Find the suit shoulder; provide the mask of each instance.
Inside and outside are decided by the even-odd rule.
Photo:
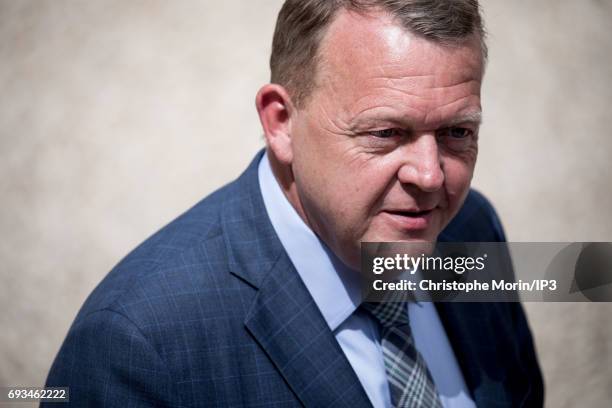
[[[82,318],[97,311],[104,310],[116,310],[137,321],[153,319],[157,308],[166,312],[173,309],[169,303],[177,304],[176,299],[179,294],[191,293],[206,287],[224,286],[223,279],[228,280],[226,254],[220,219],[224,202],[231,196],[233,187],[231,183],[208,196],[147,239],[119,262],[98,285],[90,295],[79,312],[75,324]]]
[[[180,397],[166,362],[154,347],[142,334],[138,327],[119,312],[103,309],[91,313],[73,325],[51,367],[46,382],[46,387],[70,387],[70,403],[74,406],[125,406],[128,400],[132,401],[137,400],[141,403],[137,406],[159,406],[176,407],[181,406]],[[129,388],[124,381],[129,377]],[[43,402],[41,408],[49,405]],[[147,392],[138,393],[146,388]]]

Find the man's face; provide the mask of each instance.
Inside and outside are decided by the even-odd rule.
[[[462,46],[442,46],[410,34],[384,14],[362,15],[342,10],[329,28],[321,44],[316,86],[306,103],[291,120],[292,169],[299,202],[294,204],[310,226],[345,263],[358,268],[360,241],[435,241],[439,233],[457,213],[467,195],[477,155],[477,138],[480,113],[480,93],[483,65],[479,40],[475,38]]]

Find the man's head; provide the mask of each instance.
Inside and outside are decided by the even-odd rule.
[[[366,1],[288,0],[279,14],[271,62],[273,83],[262,87],[257,96],[257,106],[264,129],[272,167],[288,199],[307,224],[348,265],[357,268],[359,264],[359,242],[364,241],[433,241],[458,211],[468,191],[477,155],[477,138],[480,115],[480,89],[486,53],[477,1],[374,0]]]

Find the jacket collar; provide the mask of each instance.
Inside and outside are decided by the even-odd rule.
[[[259,183],[268,216],[284,248],[331,330],[333,331],[355,312],[362,300],[362,287],[359,273],[347,267],[340,260],[305,223],[286,197],[275,177],[269,163],[268,157],[265,153],[258,166]]]
[[[275,263],[283,254],[284,250],[268,218],[258,183],[257,166],[264,152],[260,150],[248,167],[236,181],[228,185],[228,190],[221,214],[221,224],[224,234],[224,239],[231,272],[254,287],[259,288]]]

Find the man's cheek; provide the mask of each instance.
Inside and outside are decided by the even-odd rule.
[[[446,188],[449,199],[452,197],[462,197],[470,187],[473,172],[473,168],[465,165],[456,165],[452,166],[447,166],[445,171],[446,179]]]

